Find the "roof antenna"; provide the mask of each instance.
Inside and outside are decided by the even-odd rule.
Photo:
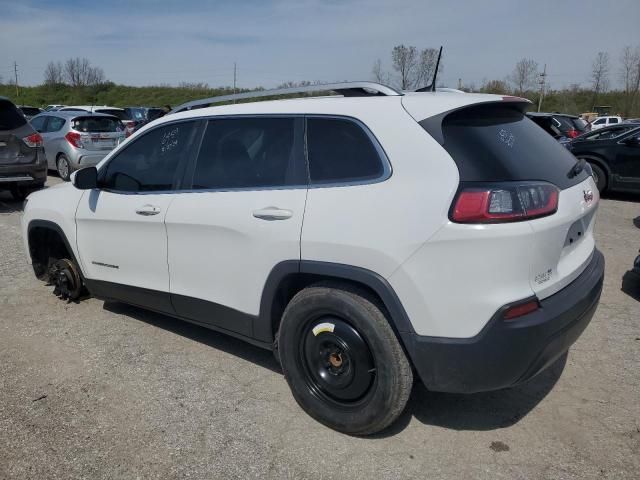
[[[443,47],[441,46],[439,50],[438,57],[436,63],[432,81],[430,85],[423,87],[420,88],[415,90],[417,92],[429,92],[427,91],[435,92],[436,90],[436,82],[439,66],[440,61],[442,53]]]

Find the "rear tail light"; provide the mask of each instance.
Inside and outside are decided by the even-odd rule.
[[[73,146],[77,148],[83,148],[82,138],[81,134],[76,132],[70,131],[65,136],[66,140]]]
[[[43,140],[40,134],[39,133],[35,133],[33,134],[23,138],[22,140],[27,146],[32,148],[37,147],[42,147],[43,145]]]
[[[558,188],[551,184],[543,182],[527,182],[523,183],[505,183],[486,185],[463,185],[455,200],[451,214],[451,220],[460,223],[496,223],[521,221],[553,214],[557,211],[559,194]]]
[[[571,129],[566,132],[566,136],[570,138],[575,138],[580,135],[580,133],[579,131],[575,129]]]
[[[533,312],[539,309],[539,303],[537,298],[508,307],[503,313],[503,318],[506,320],[512,320],[516,318],[520,317]]]

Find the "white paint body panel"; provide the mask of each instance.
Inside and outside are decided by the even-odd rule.
[[[307,188],[182,193],[176,194],[167,214],[166,223],[169,242],[168,261],[171,274],[171,293],[207,300],[253,315],[258,315],[262,292],[267,277],[275,265],[285,260],[295,260],[300,258],[300,238]],[[266,220],[254,217],[252,213],[266,207],[277,207],[291,212],[291,217],[280,220]]]
[[[77,243],[86,278],[99,280],[167,292],[169,288],[169,273],[167,263],[167,241],[164,218],[174,196],[170,194],[122,194],[96,190],[91,190],[84,193],[77,210]],[[135,211],[148,205],[155,206],[161,211],[156,215],[148,216],[139,215]]]

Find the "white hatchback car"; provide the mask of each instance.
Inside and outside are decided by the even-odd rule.
[[[80,299],[85,288],[95,297],[129,303],[227,333],[276,352],[296,401],[313,417],[336,430],[361,435],[374,433],[390,425],[404,409],[416,374],[430,390],[469,393],[509,387],[532,378],[566,352],[588,324],[600,299],[605,260],[595,247],[593,231],[599,196],[589,169],[523,114],[528,102],[520,98],[450,92],[402,93],[378,84],[363,82],[322,86],[343,96],[257,102],[199,108],[230,97],[193,102],[135,133],[96,166],[77,171],[69,183],[29,195],[23,218],[24,239],[36,275],[55,284],[55,293],[66,299]],[[276,94],[262,92],[233,98]]]

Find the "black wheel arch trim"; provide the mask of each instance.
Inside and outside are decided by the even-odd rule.
[[[389,283],[380,275],[370,270],[360,267],[344,264],[328,262],[307,260],[290,260],[281,262],[274,267],[266,280],[261,299],[259,319],[254,326],[254,338],[264,341],[273,341],[274,328],[279,322],[280,318],[273,318],[272,308],[281,285],[289,276],[299,274],[311,274],[339,280],[345,280],[363,285],[373,291],[381,300],[389,314],[391,325],[398,333],[415,333],[410,320],[397,295]]]
[[[48,220],[35,219],[30,221],[27,227],[27,242],[29,246],[29,255],[32,262],[33,260],[31,257],[31,249],[30,234],[33,228],[46,228],[55,231],[61,238],[67,250],[71,254],[71,259],[75,262],[79,269],[80,275],[85,282],[85,277],[81,265],[78,261],[65,233],[61,227],[56,223]]]
[[[595,164],[604,170],[608,177],[610,178],[612,174],[611,170],[609,166],[604,158],[596,154],[592,154],[588,153],[582,154],[578,153],[575,157],[585,159],[587,162]]]

